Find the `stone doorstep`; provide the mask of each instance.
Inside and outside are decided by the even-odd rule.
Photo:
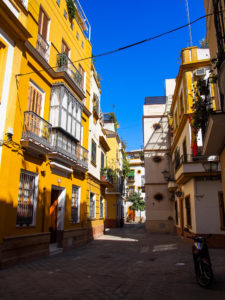
[[[57,247],[57,243],[52,243],[54,244],[49,244],[49,255],[52,256],[63,252],[63,248],[61,248]]]

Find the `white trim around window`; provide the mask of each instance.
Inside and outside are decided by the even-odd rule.
[[[90,191],[89,198],[89,218],[94,219],[96,218],[96,194],[95,194],[91,192]]]
[[[79,186],[73,185],[72,187],[72,191],[71,208],[71,222],[72,224],[81,222],[80,221],[80,204],[81,188]]]

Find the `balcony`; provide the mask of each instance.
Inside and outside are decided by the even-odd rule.
[[[215,176],[220,175],[220,171],[219,158],[216,156],[203,156],[199,155],[194,157],[191,155],[185,155],[183,156],[182,156],[174,162],[175,170],[175,180],[177,184],[183,184],[185,183],[194,177],[209,176]]]
[[[109,188],[107,188],[106,193],[109,194],[116,194],[120,195],[124,194],[125,190],[124,192],[124,184],[123,180],[121,183],[118,178],[115,181],[114,179],[112,186]]]
[[[49,60],[50,47],[50,43],[49,43],[42,37],[40,33],[38,33],[37,40],[37,44],[36,48],[37,50],[46,61],[48,62]]]
[[[208,123],[204,137],[203,150],[203,154],[206,155],[213,155],[219,153],[220,153],[224,146],[225,135],[225,131],[221,129],[224,127],[225,119],[225,113],[211,113],[209,117]]]
[[[66,53],[61,53],[57,55],[57,72],[66,72],[77,86],[83,91],[83,78],[79,71],[77,69],[69,58]]]
[[[50,143],[51,124],[50,124],[35,113],[31,111],[27,111],[25,112],[24,113],[24,121],[21,142],[22,147],[31,152],[34,154],[45,154],[49,153],[51,148]]]
[[[54,128],[52,129],[51,140],[51,152],[48,156],[49,158],[53,160],[60,161],[61,163],[65,163],[69,166],[73,167],[74,169],[78,169],[82,171],[86,171],[88,167],[88,151],[79,144],[69,135],[58,128]]]
[[[128,176],[127,181],[130,183],[135,181],[135,177],[133,176]]]
[[[78,23],[81,27],[84,32],[85,32],[87,37],[89,40],[90,42],[91,34],[91,27],[89,22],[80,4],[78,0],[74,0],[74,2],[76,9],[76,18]]]
[[[106,187],[112,187],[113,185],[113,176],[108,173],[110,173],[109,169],[105,168],[107,169],[102,169],[100,175],[101,185],[102,185]]]

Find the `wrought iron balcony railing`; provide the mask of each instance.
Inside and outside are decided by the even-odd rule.
[[[26,111],[25,113],[24,111],[24,121],[22,137],[23,140],[31,139],[48,148],[50,148],[50,140],[51,124],[46,121],[34,112],[30,111]]]
[[[209,165],[212,164],[216,164],[219,162],[219,158],[218,157],[214,155],[215,156],[206,156],[200,155],[194,156],[191,154],[185,154],[187,155],[183,155],[176,159],[175,159],[174,163],[175,171],[177,171],[179,167],[183,164],[194,163],[200,163],[204,164],[208,163]]]
[[[48,61],[49,59],[50,44],[44,39],[40,33],[38,33],[37,40],[37,44],[36,48],[39,53]]]
[[[66,72],[79,87],[83,90],[83,85],[82,87],[83,82],[83,78],[79,71],[77,69],[69,58],[66,53],[61,53],[57,55],[57,72]]]

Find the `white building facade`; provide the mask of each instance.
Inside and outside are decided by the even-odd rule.
[[[126,199],[133,194],[135,192],[139,193],[141,197],[145,202],[145,192],[144,188],[145,182],[145,174],[144,161],[143,150],[139,149],[141,150],[132,150],[128,152],[127,153],[127,159],[130,165],[130,171],[126,180]],[[127,200],[126,200],[125,205],[125,215],[126,221],[128,221],[145,222],[146,216],[145,210],[143,211],[135,211],[137,212],[132,211],[131,207],[133,203]]]
[[[175,84],[175,80],[166,80],[166,96],[158,97],[146,97],[143,109],[143,128],[144,150],[145,181],[146,205],[146,230],[150,232],[172,232],[174,228],[173,206],[168,189],[168,183],[164,176],[164,172],[169,170],[170,166],[169,153],[170,143],[168,131],[168,112]]]

